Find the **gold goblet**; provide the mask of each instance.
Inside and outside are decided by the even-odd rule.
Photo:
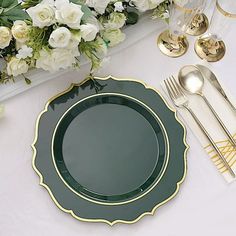
[[[189,45],[188,41],[185,35],[181,35],[173,34],[168,30],[166,30],[159,35],[157,44],[161,52],[170,57],[176,58],[174,57],[179,57],[185,54],[188,49]]]
[[[194,17],[198,11],[204,7],[205,0],[184,0],[186,1],[176,0],[174,1],[172,0],[169,11],[170,11],[169,25],[169,29],[165,31],[160,34],[157,40],[157,44],[161,52],[166,55],[170,57],[179,57],[183,55],[187,52],[189,45],[188,41],[185,35],[186,30],[192,21]]]
[[[198,39],[195,43],[195,52],[201,59],[205,59],[209,62],[216,62],[220,60],[224,57],[226,51],[226,47],[224,42],[222,39],[225,35],[229,28],[234,24],[236,24],[236,1],[234,0],[217,0],[208,33],[198,38]],[[235,13],[230,13],[230,11],[235,12]]]

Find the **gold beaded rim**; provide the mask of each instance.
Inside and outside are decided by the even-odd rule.
[[[227,17],[236,19],[236,14],[230,13],[224,10],[220,5],[218,0],[216,2],[217,11],[218,9],[220,13]]]
[[[187,8],[176,3],[177,2],[173,0],[173,4],[177,7],[176,8],[186,13],[191,14],[194,10],[195,9]]]

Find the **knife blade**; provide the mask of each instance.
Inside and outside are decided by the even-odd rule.
[[[200,65],[196,65],[197,67],[201,72],[204,76],[212,85],[223,97],[225,100],[230,106],[235,113],[236,113],[236,108],[232,103],[223,89],[215,74],[208,68],[206,66]]]

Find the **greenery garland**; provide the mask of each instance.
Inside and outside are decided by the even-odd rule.
[[[153,11],[153,18],[168,19],[168,10],[169,0],[65,0],[26,0],[19,3],[18,0],[0,0],[0,60],[2,65],[0,72],[0,83],[6,83],[22,77],[29,85],[30,81],[25,75],[29,70],[38,68],[52,72],[68,68],[79,68],[81,55],[87,57],[91,62],[91,74],[101,67],[108,49],[115,46],[120,43],[125,39],[125,35],[121,29],[126,25],[137,24],[141,12]]]

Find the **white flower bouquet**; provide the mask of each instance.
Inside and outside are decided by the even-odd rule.
[[[19,75],[28,83],[31,81],[26,76],[28,71],[32,69],[42,69],[46,71],[54,72],[62,69],[75,68],[79,68],[81,55],[87,57],[91,62],[91,74],[100,67],[105,59],[108,49],[117,45],[125,39],[125,35],[121,29],[126,25],[137,23],[140,13],[152,10],[155,16],[164,18],[167,16],[168,0],[64,0],[26,0],[20,3],[16,0],[0,1],[0,60],[4,61],[0,73],[0,82],[5,83],[9,81],[14,81],[15,77],[20,78]]]

